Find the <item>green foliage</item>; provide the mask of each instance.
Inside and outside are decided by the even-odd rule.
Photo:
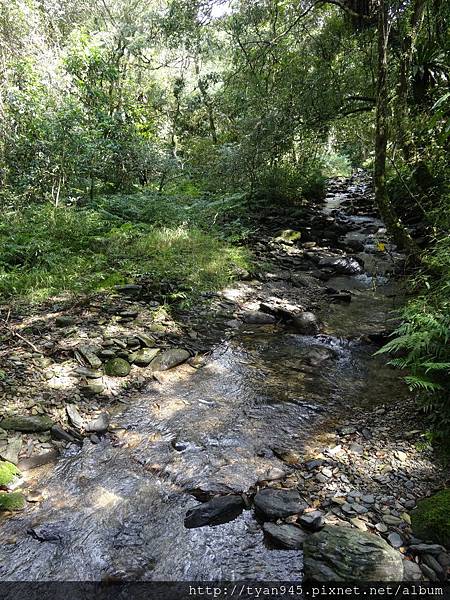
[[[413,531],[416,536],[426,541],[431,541],[446,546],[450,546],[450,489],[444,489],[430,497],[420,501],[415,509],[411,514],[411,519]]]
[[[25,499],[23,495],[19,492],[12,492],[8,493],[0,492],[0,511],[13,511],[22,510],[25,506]]]
[[[412,283],[420,292],[416,297],[408,302],[402,312],[402,323],[396,331],[392,340],[383,347],[380,352],[398,355],[390,361],[393,365],[408,371],[405,380],[411,389],[417,393],[421,405],[429,416],[434,433],[434,440],[448,445],[450,426],[450,253],[450,238],[445,236],[435,242],[435,248],[423,256],[424,266],[422,271]]]
[[[142,274],[149,273],[156,283],[160,280],[171,281],[194,297],[200,292],[217,288],[231,280],[236,267],[248,267],[249,255],[244,249],[230,246],[214,225],[212,220],[231,210],[236,200],[185,202],[175,198],[139,194],[135,197],[108,197],[90,209],[65,206],[55,209],[47,205],[10,213],[8,223],[0,224],[0,292],[5,296],[19,296],[36,302],[61,291],[86,292],[107,288]]]
[[[16,466],[9,462],[0,460],[0,487],[6,486],[13,481],[16,476],[20,475],[20,472]]]

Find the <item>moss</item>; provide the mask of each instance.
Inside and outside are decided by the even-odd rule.
[[[0,486],[5,486],[9,484],[13,480],[15,476],[20,475],[19,469],[13,464],[9,462],[5,461],[0,461]]]
[[[8,493],[0,492],[0,511],[9,511],[22,510],[25,505],[25,499],[23,495],[19,492],[14,492]]]
[[[450,546],[450,489],[445,489],[430,497],[419,502],[416,508],[411,514],[412,527],[415,535],[425,540],[429,540],[446,546]]]

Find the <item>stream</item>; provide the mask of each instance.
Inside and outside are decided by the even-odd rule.
[[[319,336],[304,336],[280,325],[266,327],[242,325],[233,337],[216,346],[201,369],[185,365],[166,373],[163,384],[156,382],[135,398],[132,404],[114,415],[112,431],[96,445],[86,438],[81,449],[71,445],[55,466],[46,470],[38,484],[46,499],[1,523],[0,580],[18,581],[55,580],[100,580],[108,578],[123,580],[298,580],[302,573],[302,551],[275,549],[265,540],[261,526],[250,507],[234,520],[219,526],[186,529],[183,522],[187,510],[215,494],[251,492],[258,483],[282,478],[289,470],[272,449],[286,446],[301,453],[322,422],[351,414],[352,407],[387,403],[405,392],[397,374],[372,354],[376,349],[369,337],[392,327],[389,320],[399,298],[396,283],[388,279],[399,257],[388,245],[384,252],[376,252],[379,236],[383,234],[383,224],[375,216],[353,214],[346,201],[355,190],[349,189],[327,197],[323,214],[342,219],[352,227],[346,238],[361,245],[355,255],[364,261],[364,272],[354,275],[337,275],[327,281],[327,287],[351,292],[351,303],[332,303],[319,315],[325,326]],[[354,184],[360,192],[363,184]]]

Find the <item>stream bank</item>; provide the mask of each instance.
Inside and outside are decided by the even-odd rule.
[[[26,471],[26,490],[39,493],[23,512],[4,520],[1,526],[5,543],[0,552],[0,579],[62,580],[141,579],[163,580],[224,579],[296,580],[302,577],[302,550],[292,536],[320,530],[325,523],[377,535],[399,554],[405,579],[443,579],[448,567],[448,553],[413,538],[408,516],[418,500],[442,486],[448,476],[421,440],[422,419],[399,376],[372,354],[393,329],[392,311],[402,303],[399,281],[403,259],[387,241],[383,225],[374,212],[367,180],[332,181],[324,208],[314,211],[307,222],[298,223],[286,214],[269,218],[253,241],[254,254],[264,270],[242,274],[245,279],[173,320],[145,297],[145,286],[137,285],[121,291],[106,308],[98,299],[76,315],[52,311],[46,318],[52,326],[52,360],[43,370],[49,409],[43,409],[74,441],[58,441],[62,454],[55,466]],[[163,353],[176,346],[188,350],[193,357],[177,368],[163,371],[133,364],[124,390],[123,379],[105,374],[92,379],[104,388],[78,390],[80,384],[93,388],[86,371],[75,374],[80,341],[99,346],[86,369],[99,369],[113,357],[129,361],[130,354],[156,344]],[[264,516],[253,511],[254,498],[264,487],[293,495],[295,507],[287,514]],[[206,501],[218,496],[231,499],[218,509],[223,518],[237,517],[214,527],[190,527]],[[44,431],[37,440],[28,459],[56,445]],[[108,425],[83,437],[87,424],[108,411]],[[75,407],[81,419],[78,429],[71,415],[66,406]],[[84,310],[95,314],[90,326]],[[23,352],[15,362],[24,362]]]

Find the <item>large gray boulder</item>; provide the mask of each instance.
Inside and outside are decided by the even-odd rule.
[[[321,582],[338,581],[350,582],[355,581],[402,581],[403,577],[402,555],[391,547],[381,538],[375,535],[350,528],[335,526],[326,526],[323,530],[308,537],[304,543],[304,576],[305,580]]]

